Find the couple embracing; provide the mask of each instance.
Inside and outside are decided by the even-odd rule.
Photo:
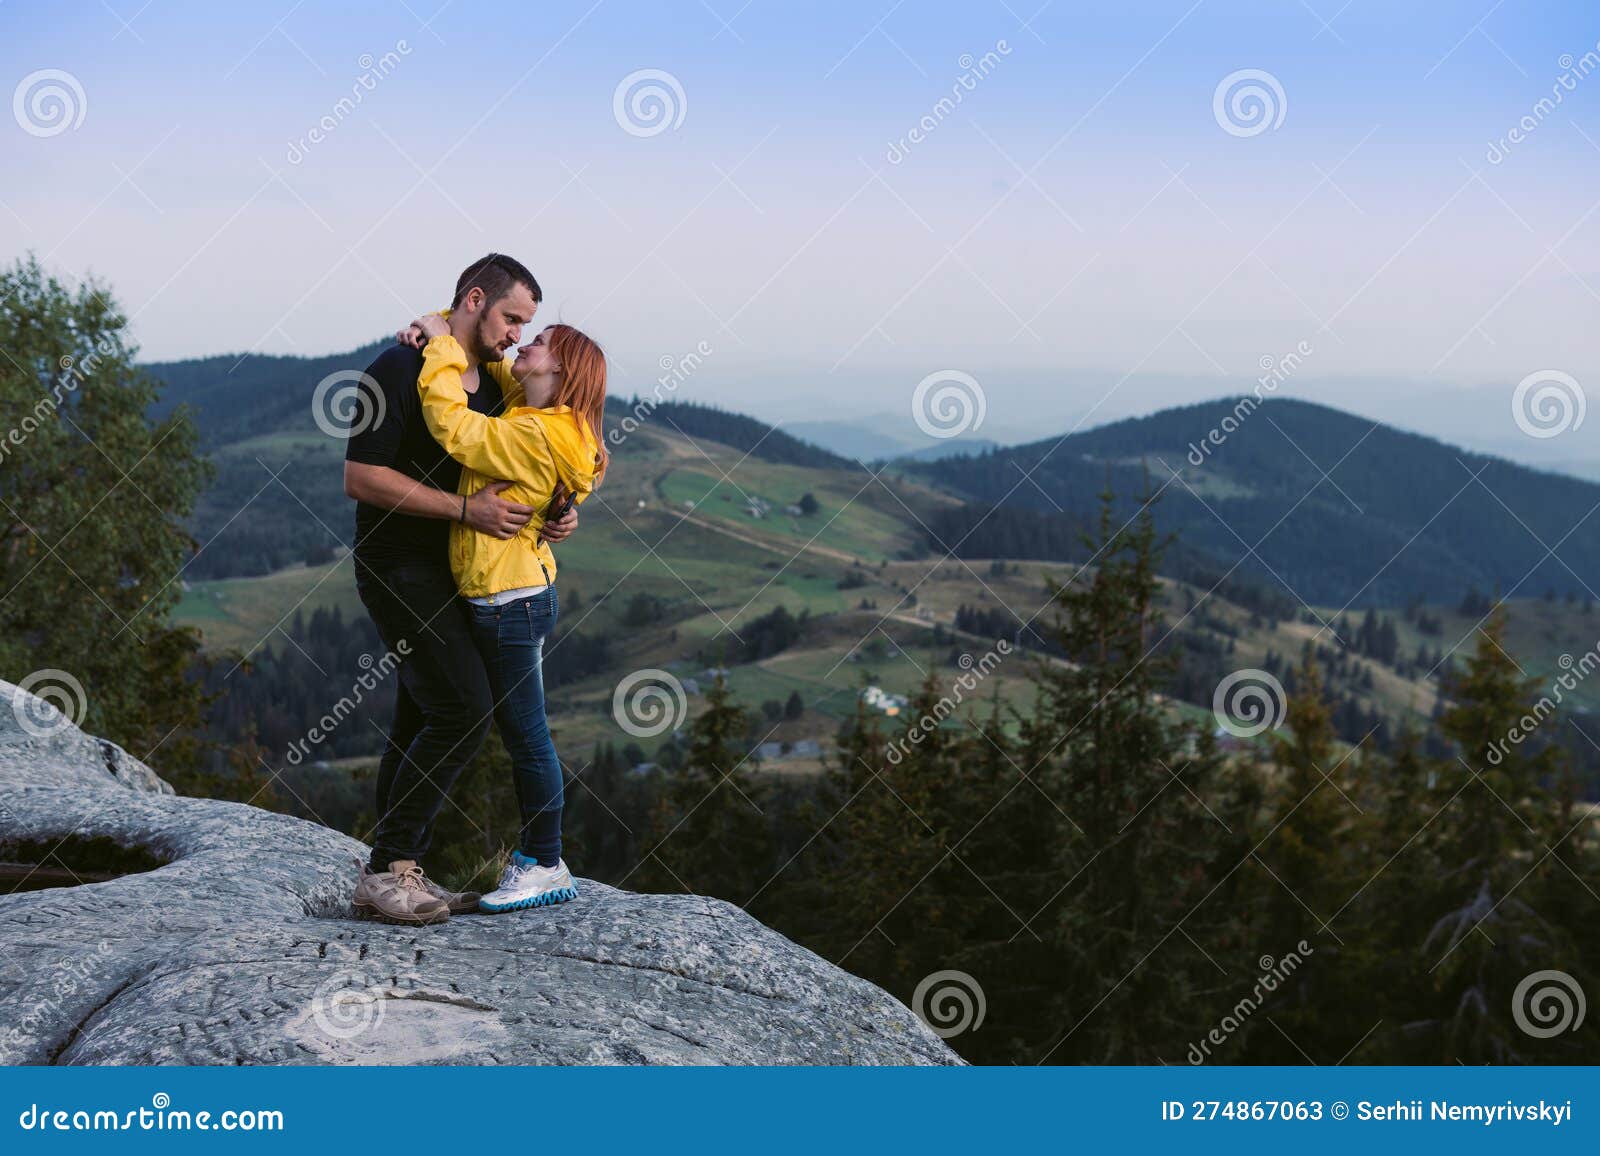
[[[419,318],[365,371],[359,420],[346,443],[345,490],[357,503],[354,566],[358,593],[389,650],[401,654],[395,713],[377,777],[377,821],[369,863],[361,865],[354,898],[357,913],[395,923],[426,926],[468,911],[506,912],[573,899],[577,890],[561,854],[562,771],[546,720],[541,662],[558,611],[552,543],[566,539],[577,528],[576,506],[599,484],[609,463],[602,436],[607,362],[598,344],[568,325],[550,325],[508,357],[532,322],[543,295],[529,269],[503,254],[489,254],[463,271],[448,310]],[[428,877],[421,867],[450,788],[485,738],[492,719],[512,759],[521,835],[495,890],[486,895],[452,892]]]

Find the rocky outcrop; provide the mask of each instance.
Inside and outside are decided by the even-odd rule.
[[[0,857],[75,869],[122,853],[142,869],[103,880],[0,896],[0,1061],[15,1064],[516,1064],[959,1064],[943,1042],[897,1000],[773,932],[730,904],[703,897],[641,895],[581,879],[576,902],[512,916],[464,916],[437,928],[403,929],[352,919],[350,901],[363,844],[327,828],[240,804],[183,797],[122,749],[82,733],[64,717],[41,729],[49,708],[29,703],[33,726],[22,727],[17,688],[0,681]]]

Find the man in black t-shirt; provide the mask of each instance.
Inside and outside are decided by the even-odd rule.
[[[455,493],[461,470],[430,435],[422,415],[417,386],[423,354],[399,344],[375,358],[358,387],[359,405],[346,446],[345,491],[357,502],[354,565],[358,593],[389,650],[400,658],[395,714],[377,780],[377,824],[370,861],[362,870],[354,899],[359,912],[400,924],[431,924],[478,906],[475,893],[452,893],[427,878],[419,865],[429,846],[435,820],[454,781],[485,738],[494,706],[482,661],[470,635],[448,562],[449,520],[504,539],[514,537],[536,511],[500,497],[509,482],[496,482],[468,498]],[[480,363],[499,358],[520,340],[522,327],[532,321],[542,294],[530,271],[507,256],[492,254],[466,268],[458,282],[448,324],[471,362],[462,379],[473,411],[493,415],[502,409],[501,391]],[[577,526],[575,513],[543,529],[547,540],[561,541]]]

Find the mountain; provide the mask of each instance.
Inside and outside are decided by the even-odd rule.
[[[381,340],[345,353],[314,357],[265,355],[250,353],[144,364],[142,368],[163,384],[157,417],[185,403],[194,411],[204,446],[213,447],[273,432],[317,433],[311,402],[317,384],[339,371],[362,371],[389,343]]]
[[[785,422],[783,428],[792,435],[845,457],[866,462],[891,459],[905,453],[910,446],[906,441],[852,422],[816,420]]]
[[[940,442],[897,456],[895,461],[924,462],[935,461],[950,457],[979,455],[1002,448],[998,443],[988,439],[977,438],[971,439],[963,438]]]
[[[1518,379],[1514,376],[1471,386],[1397,375],[1318,377],[1302,369],[1272,392],[1275,398],[1315,403],[1538,469],[1600,480],[1600,421],[1583,421],[1584,402],[1550,370],[1530,375],[1536,383],[1521,401],[1522,423],[1517,420]],[[984,376],[986,394],[993,401],[980,428],[951,442],[990,439],[1002,445],[1018,445],[1040,438],[1041,431],[1074,432],[1191,404],[1194,398],[1250,391],[1256,376],[1138,373],[1108,393],[1105,371],[1055,369]],[[908,383],[865,374],[852,380],[825,407],[826,419],[816,419],[817,406],[802,407],[782,393],[763,402],[761,413],[792,433],[850,458],[885,461],[932,442],[918,431],[907,410],[874,410],[873,399],[908,395]]]
[[[1073,558],[1100,492],[1110,485],[1126,512],[1144,486],[1160,490],[1159,522],[1181,542],[1168,556],[1175,577],[1210,584],[1223,577],[1270,588],[1275,598],[1335,606],[1392,606],[1423,598],[1437,604],[1457,601],[1471,590],[1590,595],[1587,576],[1600,569],[1600,537],[1584,530],[1586,515],[1600,503],[1600,487],[1590,481],[1539,471],[1303,400],[1274,397],[1258,405],[1225,398],[1003,449],[975,438],[929,439],[896,459],[898,477],[940,488],[951,498],[930,508],[924,528],[903,511],[905,526],[929,548],[966,557],[1059,560]],[[349,537],[350,510],[342,490],[342,439],[326,432],[339,424],[313,412],[318,384],[339,372],[360,371],[383,346],[381,342],[336,355],[310,358],[246,355],[146,365],[164,385],[162,407],[190,405],[219,473],[193,519],[192,531],[204,546],[184,576],[205,579],[269,573],[295,563],[327,562]],[[834,452],[795,435],[844,431],[846,423],[800,422],[777,428],[755,418],[693,403],[614,398],[607,415],[612,426],[632,422],[683,437],[673,452],[699,456],[698,443],[713,443],[766,462],[819,471],[858,471],[857,454]],[[878,422],[859,427],[862,439],[891,439]],[[804,484],[777,497],[778,509],[799,499]]]
[[[850,469],[855,462],[751,417],[697,403],[663,402],[649,409],[645,420],[661,422],[691,439],[706,438],[771,462],[825,469]],[[608,400],[608,422],[616,422],[639,410],[639,400],[627,402],[612,398]]]
[[[1576,394],[1560,384],[1559,376],[1548,371],[1530,376],[1532,385],[1520,404],[1516,401],[1518,385],[1510,381],[1491,385],[1450,387],[1398,381],[1368,392],[1365,396],[1347,396],[1347,391],[1323,390],[1330,397],[1303,399],[1331,401],[1339,408],[1383,420],[1384,424],[1417,431],[1479,452],[1505,458],[1536,469],[1564,472],[1593,480],[1600,475],[1600,423],[1585,424],[1581,386]]]
[[[339,391],[350,387],[336,375],[360,373],[387,344],[381,341],[344,353],[312,358],[248,354],[146,364],[142,368],[162,383],[158,417],[183,404],[192,408],[204,447],[217,467],[216,479],[198,503],[190,528],[201,548],[183,574],[188,580],[269,574],[300,562],[315,566],[331,559],[350,537],[352,513],[342,482],[343,437],[334,435],[348,420],[336,400]],[[700,404],[612,396],[607,405],[608,427],[625,431],[629,420],[682,434],[687,455],[699,441],[714,442],[767,462],[825,470],[859,470],[854,463],[755,419]],[[803,490],[785,497],[785,503],[798,500]]]
[[[323,431],[316,418],[317,387],[335,374],[361,372],[390,342],[379,341],[348,352],[316,357],[246,354],[144,364],[142,368],[162,383],[156,417],[186,403],[194,412],[204,445],[212,449],[273,434],[315,435]],[[608,417],[620,423],[629,413],[665,423],[689,437],[704,437],[775,462],[831,468],[848,467],[851,461],[756,419],[699,403],[621,397],[615,393],[608,399]],[[331,402],[323,401],[327,426],[341,429],[341,419]]]
[[[1228,398],[1169,410],[1080,433],[967,457],[908,466],[907,474],[941,485],[973,506],[943,513],[934,530],[966,557],[1055,557],[1094,513],[1099,492],[1114,489],[1125,513],[1143,488],[1159,491],[1158,525],[1224,566],[1257,576],[1297,600],[1339,607],[1455,601],[1474,588],[1524,596],[1549,592],[1589,596],[1589,578],[1600,571],[1600,539],[1587,519],[1600,505],[1600,484],[1532,469],[1308,402]]]
[[[919,430],[909,413],[875,413],[849,421],[831,419],[788,421],[780,423],[787,432],[850,460],[865,462],[887,461],[905,458],[927,460],[950,455],[980,453],[1000,445],[996,440],[965,433],[949,438],[936,438]]]

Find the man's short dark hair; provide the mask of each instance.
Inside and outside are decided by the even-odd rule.
[[[491,253],[467,266],[458,279],[451,308],[459,307],[467,294],[474,286],[483,290],[487,304],[493,304],[518,284],[527,286],[536,304],[542,303],[542,292],[532,273],[521,263],[503,254]]]

